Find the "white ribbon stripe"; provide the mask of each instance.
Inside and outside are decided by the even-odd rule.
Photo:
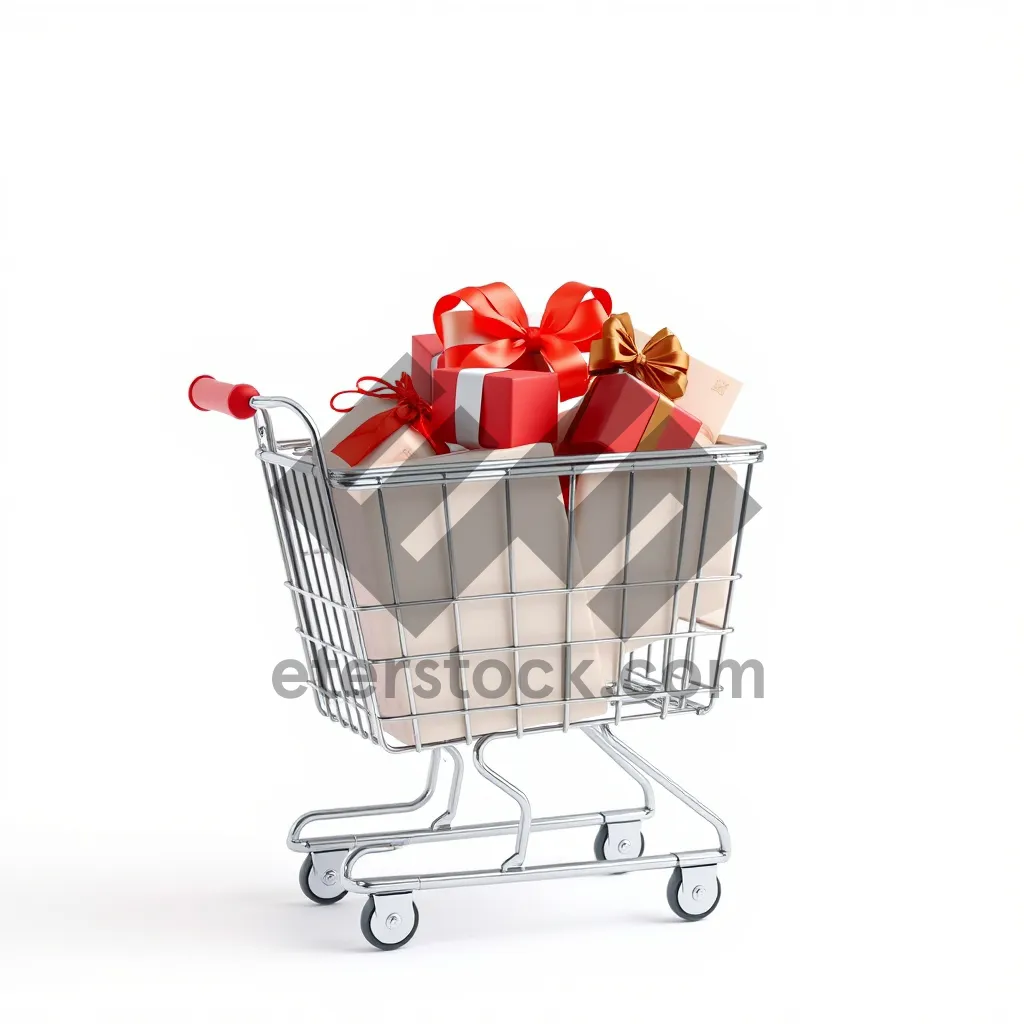
[[[467,448],[480,448],[480,430],[484,381],[487,374],[499,372],[498,368],[464,368],[459,371],[456,386],[454,427],[457,443]]]

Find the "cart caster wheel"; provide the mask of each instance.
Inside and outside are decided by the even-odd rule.
[[[300,888],[305,896],[313,902],[323,905],[329,905],[338,902],[346,895],[348,890],[344,888],[341,877],[338,873],[334,872],[335,881],[331,884],[325,884],[324,880],[317,875],[313,866],[312,854],[307,854],[300,868],[299,879]],[[332,872],[325,873],[330,876]]]
[[[686,886],[684,891],[682,870],[678,867],[671,874],[667,889],[667,897],[670,907],[677,916],[686,921],[697,921],[707,917],[716,909],[721,897],[721,884],[715,875],[713,890],[710,878],[703,879],[687,871]],[[712,891],[715,898],[710,902]]]
[[[638,850],[634,841],[627,839],[620,839],[618,843],[613,846],[609,836],[609,826],[605,824],[599,828],[594,841],[594,855],[596,860],[604,861],[611,860],[631,860],[643,856],[645,845],[645,840],[641,831]]]
[[[392,950],[400,948],[409,942],[416,933],[419,923],[418,909],[407,893],[397,896],[368,897],[364,905],[360,919],[360,926],[363,935],[370,944],[381,950]]]

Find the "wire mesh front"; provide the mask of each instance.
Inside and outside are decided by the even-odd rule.
[[[389,750],[420,749],[475,739],[488,733],[526,733],[707,710],[716,698],[744,524],[749,516],[752,466],[763,458],[763,444],[741,441],[682,452],[564,458],[509,457],[503,451],[438,458],[371,470],[329,471],[310,419],[289,399],[258,399],[257,429],[263,466],[314,696],[320,713]],[[309,439],[277,443],[268,410],[283,406],[300,416]]]

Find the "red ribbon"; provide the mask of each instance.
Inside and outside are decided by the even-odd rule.
[[[410,374],[403,372],[398,380],[393,383],[374,376],[365,376],[358,379],[355,389],[340,391],[330,398],[331,409],[339,413],[346,413],[354,409],[354,404],[344,408],[336,407],[335,400],[341,396],[348,394],[379,398],[394,402],[393,406],[371,416],[331,450],[351,466],[356,466],[381,444],[403,427],[408,426],[422,435],[437,455],[449,453],[448,445],[433,438],[429,426],[431,406],[415,392]],[[373,382],[375,386],[368,390],[363,387],[364,382]]]
[[[558,377],[560,396],[563,400],[581,395],[587,390],[588,368],[583,352],[589,351],[590,343],[601,336],[602,326],[613,308],[608,291],[576,282],[568,282],[557,289],[548,300],[539,327],[530,326],[520,300],[508,285],[498,282],[479,287],[467,287],[441,297],[434,309],[435,333],[444,340],[441,315],[464,301],[474,312],[474,332],[494,340],[477,345],[454,346],[445,350],[445,367],[507,368],[528,352],[537,352]],[[594,297],[584,299],[589,292]]]

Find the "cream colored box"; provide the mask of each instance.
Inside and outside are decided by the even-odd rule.
[[[703,428],[698,437],[698,442],[702,447],[716,443],[743,384],[736,379],[689,354],[686,390],[681,398],[674,400],[677,406],[701,421]],[[652,336],[637,329],[635,333],[638,348],[642,349]]]
[[[472,478],[447,485],[448,519],[446,523],[442,486],[435,483],[332,490],[344,550],[359,605],[399,603],[399,608],[364,608],[357,615],[368,659],[374,664],[374,690],[385,730],[401,744],[423,743],[449,742],[517,728],[517,701],[524,728],[561,723],[565,712],[562,699],[599,696],[614,683],[618,671],[617,645],[585,643],[599,635],[583,594],[571,594],[570,653],[566,658],[566,594],[551,592],[564,586],[568,552],[568,522],[557,476],[512,478],[508,492],[514,535],[510,564],[505,482],[492,474],[492,479]],[[470,451],[435,457],[427,444],[397,436],[387,447],[394,462],[429,457],[433,467],[473,462],[485,473],[488,460],[551,456],[550,445],[498,451]],[[604,715],[607,702],[599,699],[570,705],[570,722]],[[381,408],[379,400],[365,399],[338,424],[337,440],[372,413],[359,409],[365,402]],[[379,467],[387,457],[378,448],[369,461]],[[491,648],[512,647],[517,639],[520,655]],[[411,720],[387,721],[412,714],[418,715],[415,729]]]
[[[378,702],[383,719],[417,713],[421,743],[465,739],[467,716],[472,736],[517,728],[517,711],[484,709],[519,704],[523,728],[562,723],[566,708],[558,701],[600,695],[614,683],[618,668],[616,645],[587,643],[598,634],[584,594],[572,593],[570,633],[566,632],[566,595],[553,590],[564,587],[568,548],[567,518],[557,477],[512,479],[508,495],[513,527],[510,568],[504,482],[467,480],[449,489],[451,536],[444,535],[444,523],[425,517],[422,526],[404,544],[414,555],[451,545],[457,600],[447,603],[439,616],[436,605],[402,610],[409,655],[430,655],[413,659],[391,681],[376,679]],[[374,630],[370,659],[400,656],[399,625],[390,612],[376,612],[385,617]],[[438,457],[438,464],[474,456],[481,460],[551,453],[549,446]],[[570,704],[569,721],[593,718],[606,713],[605,700]],[[385,723],[386,730],[403,744],[415,742],[411,721]],[[437,655],[460,647],[463,652],[476,650],[481,653],[463,655],[461,676],[455,663]],[[440,488],[431,484],[423,488],[440,505]],[[574,641],[567,660],[562,642],[568,635]],[[473,525],[464,533],[459,526],[471,516]],[[520,652],[486,649],[512,647],[517,640]],[[472,711],[431,717],[431,712]],[[511,597],[486,597],[495,594],[519,594]]]
[[[729,414],[742,387],[741,382],[691,356],[687,372],[687,385],[684,395],[674,403],[679,407],[702,421],[703,428],[697,440],[703,446],[717,442]]]
[[[727,581],[680,585],[653,581],[687,580],[697,576],[703,560],[702,577],[731,575],[735,537],[742,501],[742,487],[731,467],[715,466],[710,506],[706,503],[712,466],[691,468],[688,492],[685,469],[640,469],[634,473],[632,526],[629,532],[628,567],[626,563],[626,529],[629,494],[629,473],[585,474],[577,478],[575,538],[581,561],[576,577],[578,585],[651,584],[646,586],[609,587],[591,594],[591,609],[601,636],[623,636],[627,651],[651,642],[650,638],[674,632],[673,601],[675,593],[675,619],[689,620],[697,590],[695,621],[712,628],[721,628],[728,591]],[[708,528],[701,561],[701,537],[706,509]]]

